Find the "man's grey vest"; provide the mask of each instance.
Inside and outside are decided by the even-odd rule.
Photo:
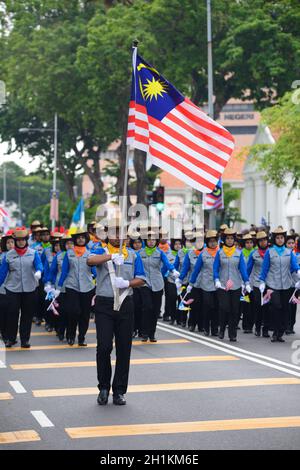
[[[70,267],[68,275],[64,284],[66,288],[72,289],[77,291],[83,293],[89,292],[94,289],[95,285],[94,286],[93,279],[91,269],[87,264],[87,260],[90,253],[87,249],[81,257],[76,257],[74,250],[68,250],[67,255],[68,255],[69,263]]]
[[[170,249],[166,254],[167,257],[170,264],[174,265],[176,257],[172,252]],[[173,284],[175,284],[175,280],[174,276],[169,274],[167,278],[167,281]]]
[[[96,266],[97,274],[97,280],[96,295],[104,297],[114,298],[114,295],[107,263],[103,263],[103,264]],[[137,256],[134,251],[128,250],[128,256],[125,260],[123,265],[120,266],[120,277],[126,280],[130,281],[135,278],[135,262]],[[133,289],[129,288],[128,296],[133,294]],[[145,276],[136,276],[136,277],[141,279],[145,279]],[[126,289],[120,289],[120,296],[124,291]],[[95,255],[91,254],[88,256],[91,257]],[[115,270],[117,274],[117,270],[115,266]]]
[[[184,249],[181,249],[178,251],[179,263],[178,271],[181,272],[183,265],[184,260],[186,253],[182,250]],[[188,276],[187,276],[183,279],[182,284],[188,284]]]
[[[14,293],[31,292],[35,291],[38,286],[38,281],[34,278],[35,271],[34,262],[36,251],[32,249],[28,248],[27,252],[23,256],[19,256],[17,252],[14,249],[9,251],[6,256],[7,263],[9,264],[9,273],[6,280],[5,285],[6,289]]]
[[[189,283],[191,275],[195,267],[198,257],[194,249],[191,249],[188,254],[190,261],[190,269],[188,275],[187,274],[188,281]],[[199,275],[194,285],[195,288],[200,288],[200,282]]]
[[[290,271],[291,263],[291,254],[290,250],[286,248],[280,257],[274,248],[269,248],[270,262],[270,268],[268,274],[266,278],[266,285],[272,289],[277,290],[286,290],[292,287],[293,283],[292,275]]]

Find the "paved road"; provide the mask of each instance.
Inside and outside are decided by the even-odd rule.
[[[99,407],[96,402],[97,397],[95,359],[95,326],[92,320],[88,336],[89,348],[62,346],[54,335],[45,333],[43,328],[34,327],[30,351],[14,349],[6,353],[6,368],[0,369],[0,449],[93,449],[98,450],[171,449],[300,449],[300,353],[298,366],[291,362],[292,355],[298,352],[291,347],[293,342],[300,339],[300,329],[298,324],[297,334],[288,338],[285,344],[271,344],[269,340],[239,333],[238,344],[206,337],[198,333],[192,334],[178,327],[171,327],[163,323],[159,324],[157,344],[144,344],[134,340],[127,407],[115,407],[111,402],[105,407]]]

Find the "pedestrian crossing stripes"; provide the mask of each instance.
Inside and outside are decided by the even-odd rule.
[[[187,422],[160,423],[125,425],[87,427],[67,428],[64,429],[71,439],[93,438],[102,437],[113,437],[146,435],[165,434],[190,433],[199,432],[232,431],[266,429],[287,428],[296,428],[300,427],[300,416],[288,416],[286,417],[258,418],[223,420],[201,421]]]
[[[208,362],[227,361],[238,361],[239,359],[233,356],[227,355],[216,355],[212,356],[198,356],[176,357],[163,357],[157,358],[135,359],[131,359],[131,365],[163,364],[180,363]],[[96,367],[96,361],[83,361],[81,362],[71,362],[49,363],[41,363],[11,364],[10,367],[14,370],[23,370],[46,369],[72,368],[87,367]],[[111,364],[115,365],[115,360],[113,360]]]
[[[97,344],[96,343],[92,343],[84,347],[76,345],[70,346],[66,344],[48,345],[43,345],[33,346],[29,349],[24,349],[20,347],[10,348],[6,349],[4,348],[0,348],[0,351],[12,352],[21,351],[49,350],[58,350],[63,349],[72,350],[77,349],[96,348]],[[151,345],[172,344],[179,344],[188,343],[191,341],[187,340],[177,339],[175,340],[170,339],[166,340],[160,340],[156,343],[137,341],[133,341],[131,345],[136,346],[146,345],[147,346]]]
[[[300,379],[289,377],[282,378],[267,378],[251,379],[229,380],[193,382],[173,383],[130,385],[128,388],[128,393],[172,391],[188,390],[211,389],[229,388],[258,386],[291,385],[300,385]],[[86,387],[82,388],[72,388],[50,389],[33,390],[32,392],[34,397],[39,398],[59,397],[72,396],[93,395],[99,393],[97,387]]]
[[[26,430],[22,431],[8,432],[0,433],[0,444],[14,444],[18,443],[29,442],[40,441],[41,439],[39,435],[36,431],[32,430]]]

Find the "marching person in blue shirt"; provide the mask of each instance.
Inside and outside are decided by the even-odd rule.
[[[11,348],[16,342],[19,318],[21,312],[20,323],[20,331],[21,347],[27,349],[31,347],[29,343],[33,316],[35,312],[37,301],[37,292],[38,284],[42,276],[43,267],[40,257],[36,251],[28,247],[28,234],[27,230],[15,230],[14,235],[15,247],[7,253],[0,267],[0,288],[5,282],[8,310],[6,333],[7,337],[6,347]]]
[[[75,341],[77,325],[79,330],[78,337],[78,346],[87,346],[85,338],[89,325],[91,306],[95,290],[94,278],[96,277],[96,271],[88,266],[87,262],[90,252],[87,248],[89,240],[89,234],[85,231],[79,229],[76,234],[72,235],[74,243],[74,248],[67,251],[63,259],[62,270],[57,289],[56,295],[59,296],[63,288],[66,287],[66,300],[65,304],[67,316],[67,329],[68,345],[73,346]]]
[[[238,324],[241,290],[242,284],[245,283],[246,290],[249,294],[251,290],[244,257],[242,252],[236,248],[235,244],[236,236],[236,230],[232,229],[225,229],[223,236],[223,248],[217,252],[213,267],[213,274],[216,288],[218,293],[219,309],[219,321],[220,325],[219,338],[223,340],[227,323],[228,325],[228,333],[230,341],[235,342],[237,339],[237,328]]]
[[[288,249],[285,245],[286,237],[286,231],[279,227],[272,232],[272,241],[273,245],[265,254],[261,272],[259,278],[261,283],[259,288],[262,294],[267,287],[273,291],[271,296],[270,305],[270,310],[274,329],[271,342],[284,342],[283,335],[287,329],[289,312],[289,300],[293,283],[292,273],[297,273],[298,280],[294,286],[300,288],[300,272],[296,257],[293,252]]]

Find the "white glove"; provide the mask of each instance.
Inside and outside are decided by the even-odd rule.
[[[193,287],[192,285],[188,285],[186,289],[187,294],[188,294],[192,291]]]
[[[246,291],[246,292],[250,294],[252,290],[250,285],[248,282],[245,287]]]
[[[55,289],[54,292],[55,299],[58,298],[61,293],[62,292],[58,289]]]
[[[219,279],[218,278],[215,282],[215,287],[216,289],[220,289],[222,287],[221,283]]]
[[[35,279],[38,281],[41,279],[42,275],[41,271],[36,271],[34,275]]]
[[[182,286],[182,281],[178,278],[176,278],[175,283],[177,289],[179,290]]]
[[[52,287],[50,283],[47,283],[44,288],[44,292],[48,294],[52,289]]]
[[[116,277],[115,282],[115,287],[121,289],[128,288],[130,283],[129,282],[129,281],[124,279],[121,277]]]
[[[300,279],[297,283],[296,281],[295,288],[300,289]]]
[[[259,287],[260,292],[263,293],[265,290],[266,286],[265,282],[261,282],[261,283]]]
[[[172,275],[173,275],[175,279],[178,279],[180,275],[180,273],[176,270],[175,269],[172,271]]]
[[[300,280],[300,270],[298,270],[296,274],[297,274],[297,275]]]
[[[111,256],[111,260],[115,263],[114,264],[119,266],[124,264],[124,255],[116,254],[112,254]]]

